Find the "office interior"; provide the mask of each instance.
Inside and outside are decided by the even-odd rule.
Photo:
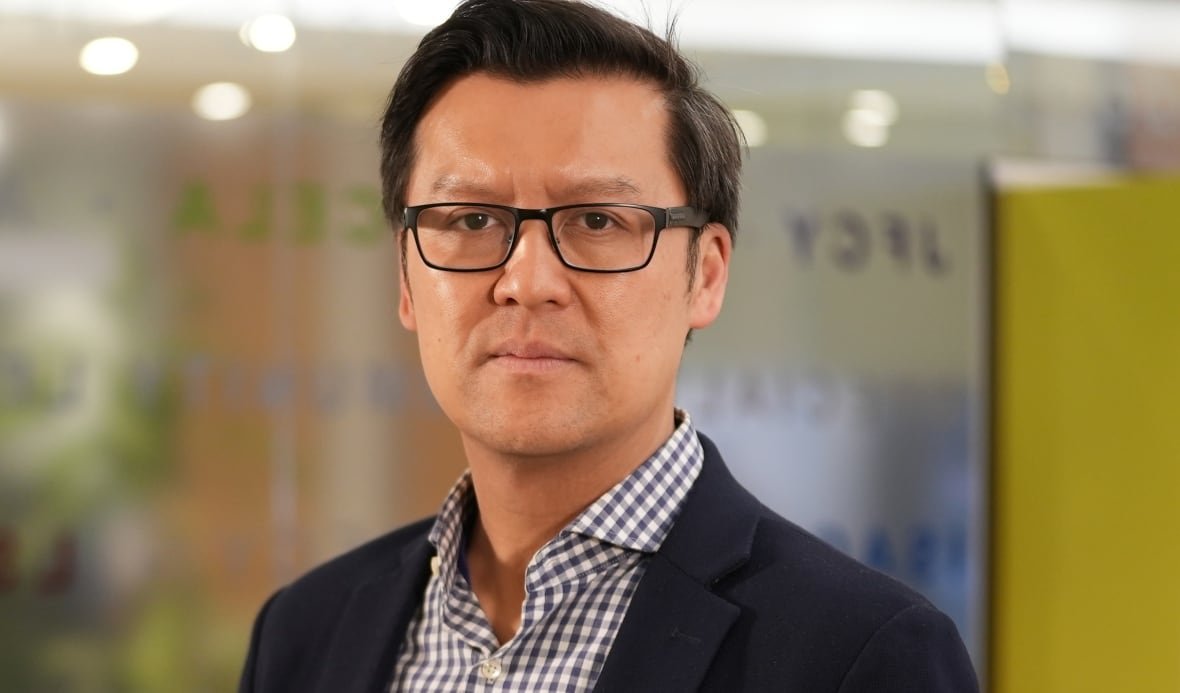
[[[716,325],[693,336],[682,367],[677,400],[722,447],[734,472],[776,510],[857,558],[916,587],[957,621],[987,691],[1177,691],[1180,682],[1180,555],[1180,438],[1172,416],[1180,389],[1180,59],[1180,3],[1173,0],[610,1],[604,4],[662,33],[674,15],[679,44],[700,66],[705,84],[732,109],[748,144],[741,219],[725,311]],[[256,610],[272,591],[329,557],[435,510],[464,465],[456,433],[432,399],[418,366],[417,342],[397,324],[397,244],[381,212],[376,132],[391,83],[419,38],[455,4],[430,0],[0,1],[0,678],[19,691],[202,691],[234,688]]]

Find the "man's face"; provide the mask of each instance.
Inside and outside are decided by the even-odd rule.
[[[671,430],[675,380],[688,329],[708,326],[721,308],[731,244],[726,229],[712,224],[703,232],[692,289],[686,267],[691,229],[670,227],[661,234],[654,258],[646,268],[630,273],[596,274],[564,268],[550,243],[543,221],[525,221],[514,254],[501,269],[458,274],[427,268],[409,238],[399,311],[403,326],[417,333],[425,375],[440,406],[458,428],[468,450],[522,456],[559,456],[632,441],[639,446],[658,445]],[[646,83],[623,77],[563,78],[525,84],[476,73],[445,88],[420,121],[416,134],[416,160],[407,185],[407,203],[480,202],[535,208],[590,202],[627,202],[663,207],[685,205],[687,196],[666,152],[668,117],[662,96]]]

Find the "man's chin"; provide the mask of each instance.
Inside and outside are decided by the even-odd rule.
[[[575,455],[592,446],[592,436],[575,420],[562,420],[557,417],[546,417],[546,421],[509,422],[483,427],[483,430],[473,430],[464,435],[465,439],[497,456],[515,458],[525,461],[531,460],[539,463]]]

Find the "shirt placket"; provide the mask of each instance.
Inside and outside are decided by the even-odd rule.
[[[458,639],[474,652],[483,657],[490,655],[501,649],[493,631],[474,593],[461,576],[456,576],[446,590],[443,602],[442,615],[442,622]]]

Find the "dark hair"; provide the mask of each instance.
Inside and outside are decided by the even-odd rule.
[[[442,24],[427,33],[403,67],[391,91],[380,131],[382,200],[386,216],[396,228],[402,228],[406,189],[415,153],[414,134],[420,118],[441,90],[459,77],[481,72],[523,82],[587,75],[630,76],[653,83],[665,97],[670,117],[668,149],[672,164],[687,189],[688,204],[704,211],[709,221],[724,224],[732,234],[736,231],[742,158],[740,132],[728,109],[698,84],[698,70],[675,49],[671,26],[667,39],[591,5],[570,0],[467,0]]]

